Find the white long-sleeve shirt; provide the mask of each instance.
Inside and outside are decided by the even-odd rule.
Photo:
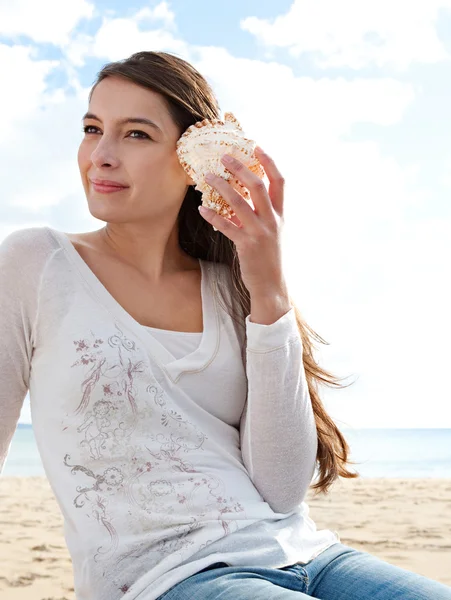
[[[29,389],[33,428],[44,469],[63,515],[65,539],[72,559],[76,600],[154,600],[182,580],[218,561],[233,565],[257,565],[275,568],[308,561],[341,539],[335,531],[317,530],[304,499],[314,473],[317,444],[317,433],[302,361],[302,346],[293,308],[270,326],[251,322],[248,315],[241,328],[232,320],[219,299],[219,286],[232,303],[230,271],[226,266],[200,260],[202,284],[203,333],[166,332],[139,324],[110,294],[79,255],[66,234],[45,226],[14,231],[0,245],[0,472],[6,459],[25,396]]]

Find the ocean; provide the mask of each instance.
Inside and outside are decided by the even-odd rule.
[[[350,447],[350,458],[360,464],[350,466],[351,470],[357,470],[362,477],[415,478],[451,478],[451,429],[354,429],[340,428]],[[3,476],[45,476],[31,425],[19,424],[15,432],[8,457],[2,473]]]

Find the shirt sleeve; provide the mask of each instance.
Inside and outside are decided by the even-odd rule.
[[[28,390],[32,349],[32,335],[37,306],[33,286],[38,277],[35,260],[40,248],[34,248],[29,230],[19,230],[8,235],[0,244],[0,474],[3,469],[20,415],[24,399]]]
[[[244,464],[256,488],[275,512],[287,513],[293,510],[303,501],[311,482],[315,468],[318,440],[315,420],[303,364],[303,348],[293,306],[286,314],[270,325],[257,324],[250,321],[250,314],[246,318],[247,344],[246,349],[246,370],[248,382],[248,394],[240,425],[241,450]]]

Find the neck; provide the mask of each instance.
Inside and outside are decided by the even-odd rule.
[[[153,230],[149,233],[149,228],[133,224],[108,224],[97,232],[101,243],[113,254],[140,272],[153,284],[161,283],[166,279],[181,272],[198,268],[198,261],[187,254],[181,249],[178,240],[178,224],[176,223],[172,230],[167,234],[162,226],[158,231]]]

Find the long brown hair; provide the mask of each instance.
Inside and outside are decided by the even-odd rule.
[[[90,99],[97,84],[108,76],[119,76],[160,94],[166,102],[169,112],[181,135],[189,126],[200,120],[220,117],[220,110],[217,99],[205,78],[189,63],[173,54],[163,52],[144,51],[135,53],[126,59],[106,64],[99,72],[90,93]],[[319,476],[317,483],[311,486],[316,493],[326,493],[337,477],[356,478],[359,474],[347,470],[346,463],[357,464],[348,459],[349,447],[343,435],[326,411],[319,395],[318,384],[338,388],[349,387],[340,383],[340,379],[320,367],[313,356],[314,341],[328,344],[307,325],[298,308],[290,297],[303,345],[303,362],[316,424],[318,438],[317,465]],[[219,231],[214,232],[212,226],[199,215],[197,207],[201,202],[201,193],[190,186],[183,201],[178,217],[180,247],[193,257],[230,266],[233,287],[238,305],[238,312],[229,306],[229,315],[245,329],[244,317],[250,313],[250,295],[242,280],[237,252],[234,243]]]

